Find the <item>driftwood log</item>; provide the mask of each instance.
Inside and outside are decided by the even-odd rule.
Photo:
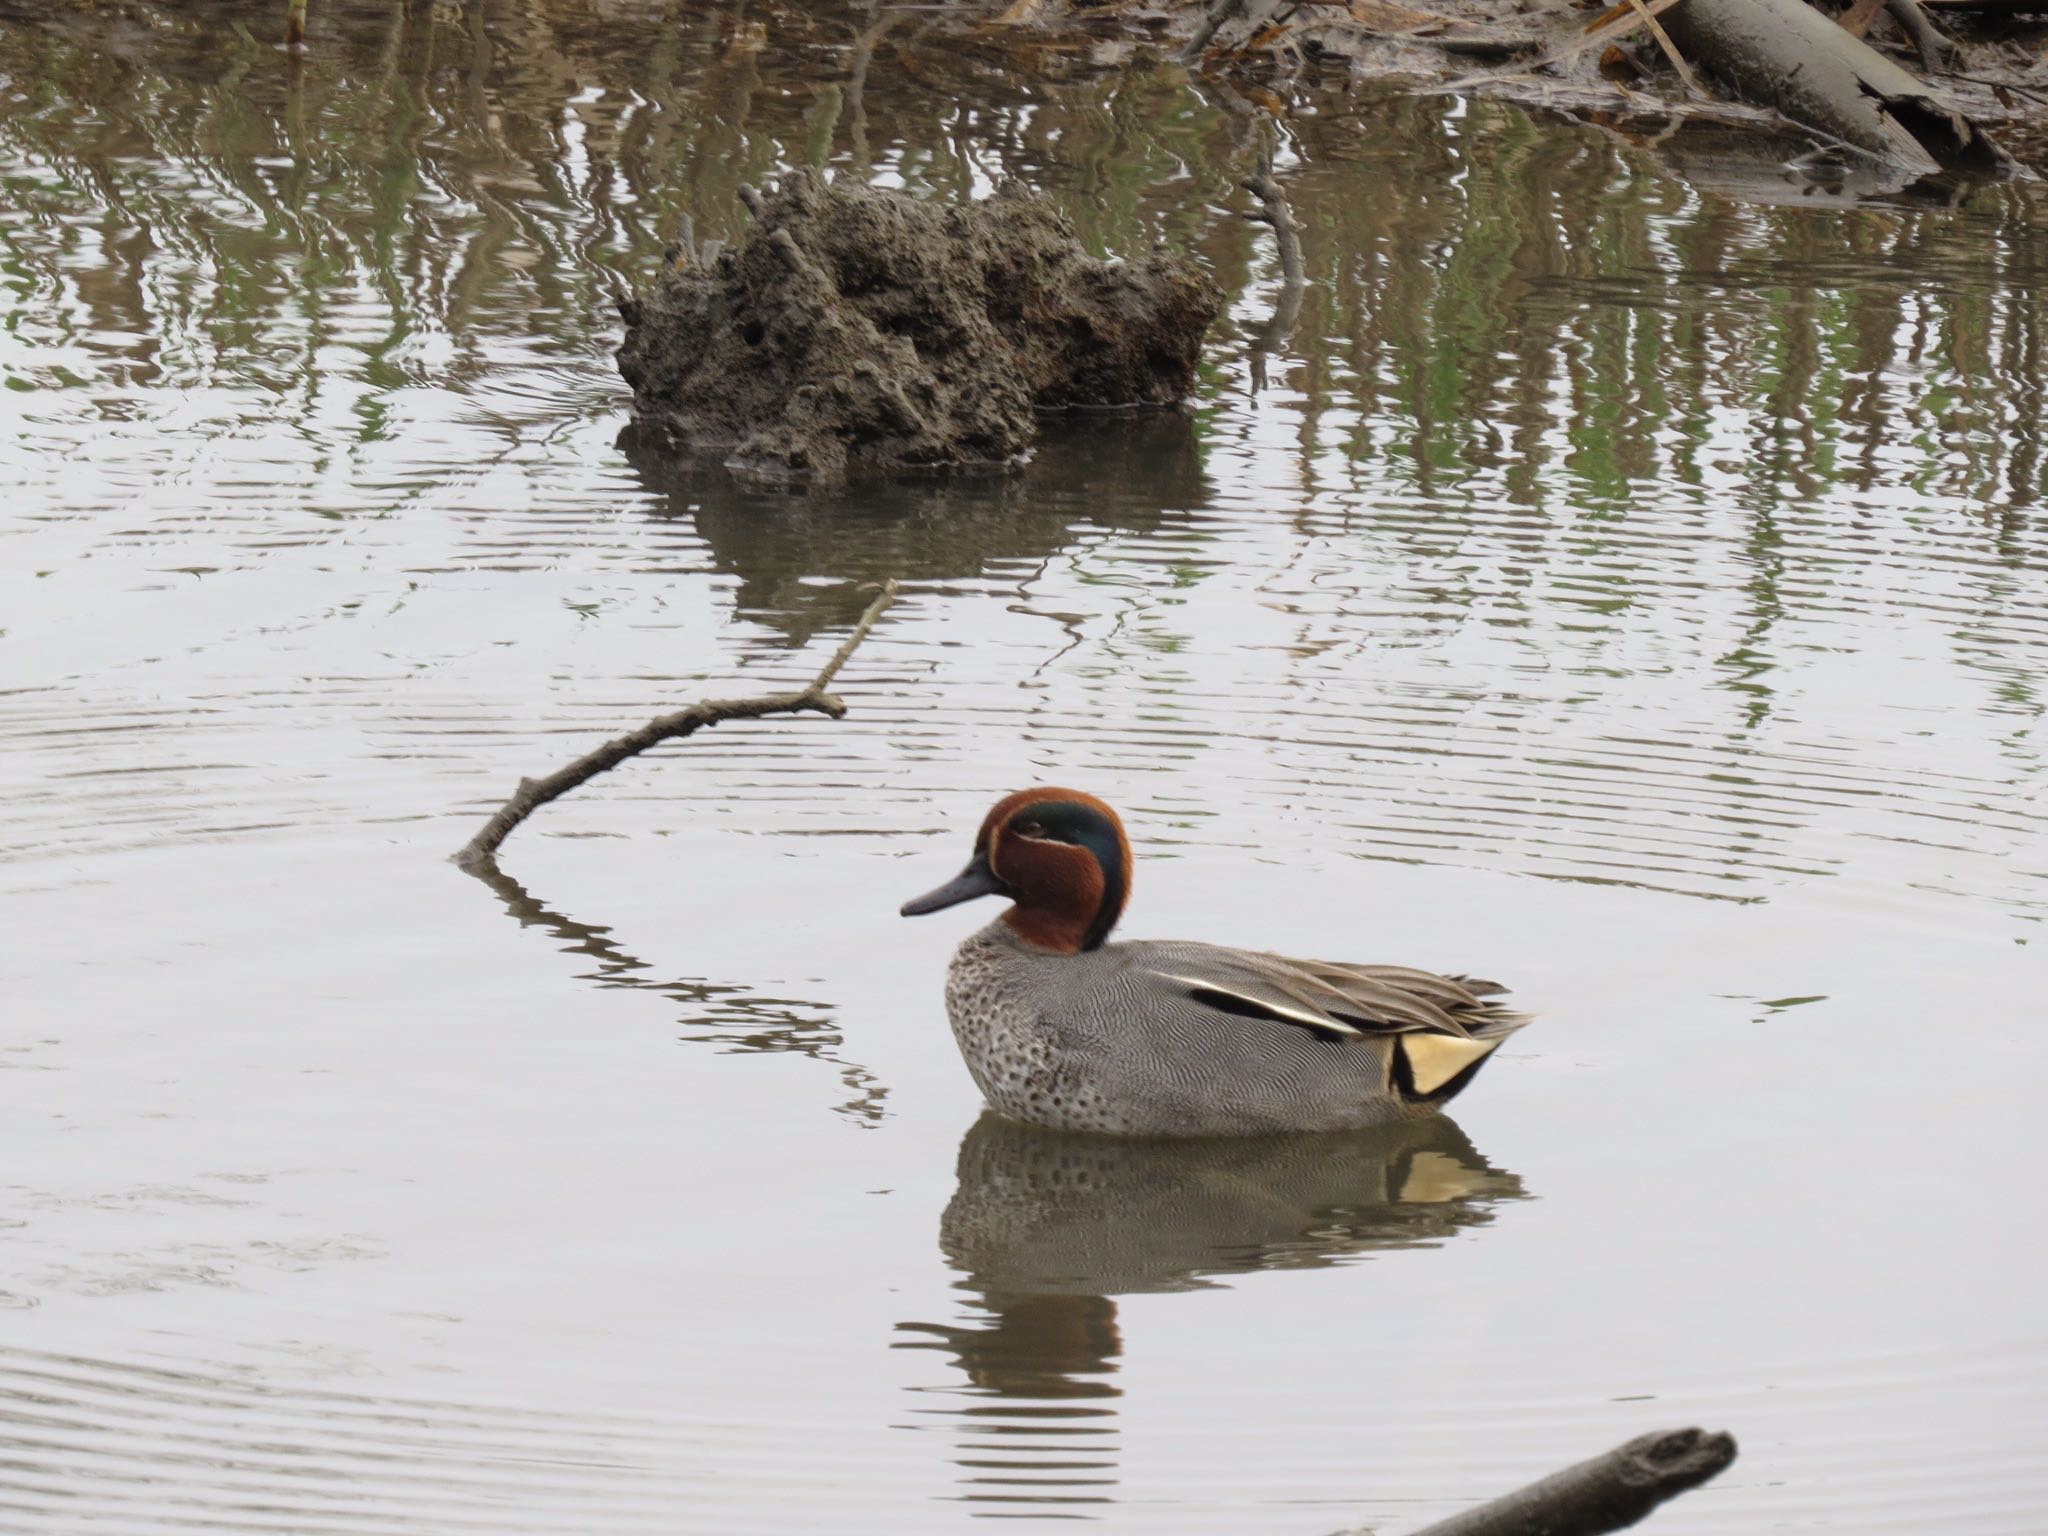
[[[1985,174],[1999,170],[2008,160],[1976,124],[1942,99],[1921,80],[1801,0],[1681,0],[1661,16],[1663,28],[1678,50],[1736,94],[1921,177],[1946,172]]]
[[[1636,1525],[1665,1501],[1698,1486],[1725,1470],[1736,1458],[1736,1443],[1730,1435],[1693,1427],[1647,1434],[1500,1498],[1425,1528],[1415,1536],[1600,1536]]]
[[[567,766],[539,779],[523,778],[512,796],[452,859],[470,873],[489,869],[503,840],[535,810],[602,773],[664,741],[686,736],[722,721],[811,712],[841,719],[846,712],[846,703],[828,692],[829,685],[897,593],[897,583],[889,580],[832,657],[808,685],[798,691],[741,699],[702,701],[654,719],[638,729],[611,740]]]

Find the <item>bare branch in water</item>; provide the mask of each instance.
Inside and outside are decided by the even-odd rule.
[[[522,779],[512,796],[453,858],[459,866],[473,873],[489,868],[503,840],[535,810],[610,769],[664,741],[687,736],[722,721],[811,712],[842,718],[847,705],[826,690],[898,592],[897,583],[890,579],[822,670],[801,691],[741,699],[702,701],[657,718],[631,732],[611,740],[567,766],[539,779]]]
[[[1257,173],[1240,184],[1260,202],[1262,211],[1245,215],[1249,219],[1273,226],[1284,278],[1271,319],[1251,341],[1250,354],[1252,391],[1256,394],[1266,388],[1266,356],[1286,344],[1299,320],[1306,284],[1305,269],[1298,228],[1289,203],[1274,173],[1275,154],[1273,130],[1263,124]]]
[[[1270,224],[1275,231],[1286,289],[1298,292],[1305,284],[1305,272],[1298,227],[1287,199],[1274,174],[1275,154],[1272,138],[1268,136],[1262,144],[1257,174],[1240,184],[1258,199],[1263,211],[1248,217]]]
[[[1665,1501],[1699,1486],[1727,1468],[1737,1456],[1733,1436],[1694,1427],[1642,1435],[1604,1454],[1565,1469],[1503,1497],[1425,1528],[1415,1536],[1600,1536],[1636,1525]]]

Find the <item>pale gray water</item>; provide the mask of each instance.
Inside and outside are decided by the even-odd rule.
[[[1395,1532],[1649,1427],[1700,1421],[1742,1438],[1737,1468],[1659,1518],[1658,1531],[2037,1532],[2048,1515],[2041,1239],[2048,541],[2042,506],[2044,216],[2036,192],[1994,187],[1955,207],[1777,208],[1709,189],[1598,133],[1483,105],[1326,96],[1282,157],[1317,279],[1292,342],[1255,364],[1275,273],[1260,231],[1214,212],[1246,162],[1237,119],[1168,68],[1026,86],[994,55],[923,45],[903,12],[848,89],[859,16],[507,0],[456,8],[316,3],[315,51],[299,83],[227,7],[192,7],[169,35],[0,7],[0,443],[0,1186],[0,1530],[15,1533],[925,1530],[1085,1516],[1114,1531]],[[745,495],[624,446],[609,283],[644,276],[685,204],[704,235],[737,228],[737,181],[809,156],[953,197],[1011,170],[1046,188],[1107,248],[1159,235],[1201,251],[1236,297],[1194,423],[1083,423],[1018,481],[877,488],[807,501]],[[1121,805],[1141,846],[1131,930],[1497,974],[1542,1014],[1431,1137],[1333,1147],[1323,1160],[1079,1150],[984,1125],[941,1018],[939,972],[975,910],[905,924],[895,906],[955,869],[986,803],[1034,779],[1078,783]],[[676,702],[806,677],[886,574],[907,593],[844,676],[849,718],[729,726],[604,779],[514,836],[496,889],[443,862],[514,780]]]

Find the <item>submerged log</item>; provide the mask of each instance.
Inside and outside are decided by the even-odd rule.
[[[1425,1528],[1415,1536],[1602,1536],[1637,1524],[1667,1500],[1701,1485],[1727,1468],[1736,1458],[1736,1443],[1729,1434],[1686,1428],[1642,1435],[1602,1455],[1574,1465],[1512,1493]]]
[[[1662,17],[1667,34],[1687,56],[1737,94],[1919,176],[1948,172],[1989,175],[2010,162],[1975,123],[1941,99],[1921,80],[1800,0],[1682,0]]]

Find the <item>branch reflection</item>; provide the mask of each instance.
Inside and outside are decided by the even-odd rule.
[[[745,986],[698,979],[661,979],[648,963],[626,951],[612,939],[610,927],[580,922],[546,906],[494,862],[475,872],[523,927],[538,927],[557,939],[564,952],[586,955],[597,964],[582,976],[604,988],[631,988],[655,993],[681,1006],[686,1040],[722,1045],[740,1053],[795,1053],[835,1067],[849,1097],[836,1110],[867,1126],[881,1122],[888,1089],[872,1072],[838,1054],[844,1038],[830,1022],[830,1005],[812,1001],[764,996]]]

